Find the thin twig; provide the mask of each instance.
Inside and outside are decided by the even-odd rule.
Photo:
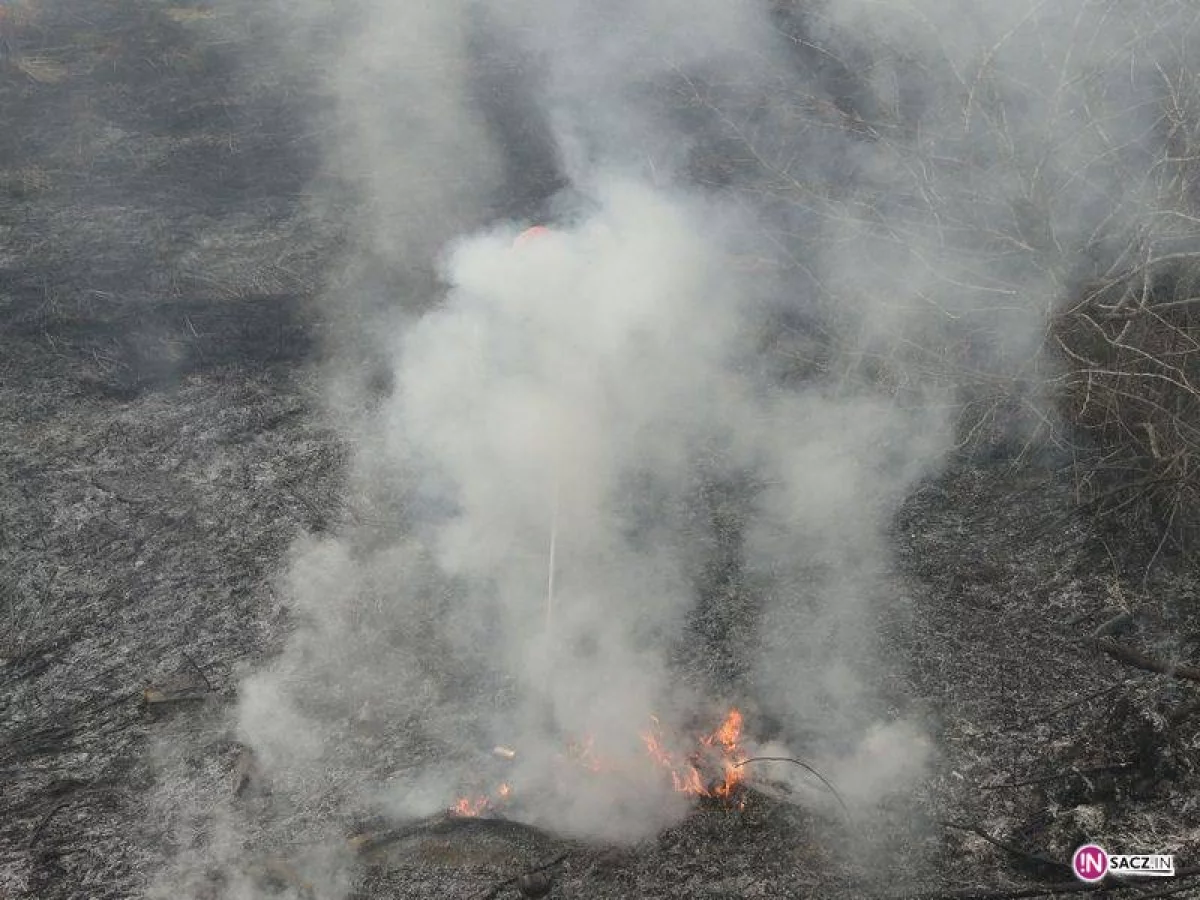
[[[1179,506],[1177,503],[1172,505],[1170,514],[1162,530],[1162,534],[1153,554],[1146,566],[1143,574],[1142,583],[1142,589],[1144,593],[1147,589],[1151,572],[1167,540],[1171,533],[1172,528]]]
[[[769,761],[786,762],[799,766],[811,773],[825,786],[838,802],[846,816],[850,815],[848,808],[842,797],[832,783],[813,767],[804,761],[792,757],[770,756],[750,757],[735,764],[733,768],[739,768],[749,763]]]
[[[210,680],[202,668],[201,668],[187,651],[181,649],[181,653],[185,659],[202,679],[207,689],[211,693],[216,693]]]

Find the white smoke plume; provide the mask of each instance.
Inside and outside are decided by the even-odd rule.
[[[286,582],[298,629],[280,658],[244,684],[239,728],[276,783],[315,810],[331,787],[351,806],[420,815],[467,791],[493,744],[516,747],[514,814],[569,834],[619,839],[641,838],[687,808],[649,763],[609,780],[565,779],[556,763],[570,742],[588,738],[605,759],[642,758],[639,734],[653,715],[675,729],[731,702],[747,704],[784,744],[827,760],[861,808],[918,776],[931,751],[917,724],[889,721],[876,698],[879,605],[901,602],[890,581],[885,532],[894,507],[951,450],[955,407],[981,385],[1032,378],[1049,308],[1161,206],[1161,184],[1125,177],[1159,152],[1161,119],[1145,74],[1172,48],[1170,26],[1120,4],[1070,0],[994,4],[835,2],[803,5],[733,2],[439,4],[362,2],[341,30],[332,79],[339,109],[332,170],[355,176],[363,201],[358,260],[329,292],[329,304],[353,313],[389,370],[390,393],[355,406],[352,494],[371,523],[297,545]],[[389,295],[362,275],[365,256],[401,271],[436,272]],[[549,160],[554,176],[511,198],[514,161]],[[712,557],[725,555],[724,600],[714,599]],[[1033,390],[1021,399],[1035,425],[1046,414]],[[538,239],[514,240],[536,218],[552,230]],[[738,634],[709,649],[702,640],[730,626]],[[736,657],[705,671],[707,652]],[[333,405],[352,402],[342,379]],[[1150,4],[1169,20],[1178,4]],[[521,127],[498,112],[524,110]]]

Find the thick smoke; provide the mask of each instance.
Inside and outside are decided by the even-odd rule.
[[[704,537],[693,532],[692,497],[705,480],[749,479],[745,560],[762,602],[761,636],[740,650],[759,659],[751,676],[771,714],[844,736],[870,690],[856,671],[870,649],[869,602],[884,571],[879,532],[885,513],[938,450],[945,434],[936,415],[907,413],[880,399],[774,388],[755,362],[761,308],[752,281],[726,250],[737,223],[710,201],[663,193],[638,181],[597,175],[587,212],[547,236],[515,243],[511,227],[456,242],[443,262],[448,289],[442,302],[394,339],[395,392],[378,410],[375,471],[391,466],[407,481],[412,533],[357,554],[340,539],[300,552],[292,594],[309,619],[278,666],[247,685],[242,730],[275,769],[327,771],[345,750],[303,708],[331,700],[344,716],[359,710],[401,723],[419,714],[422,729],[469,758],[499,743],[520,748],[512,782],[528,816],[568,832],[633,840],[685,807],[645,754],[640,735],[655,717],[676,726],[714,702],[672,660],[697,606],[696,576]],[[570,742],[588,739],[599,759],[625,761],[619,778],[563,778],[554,760]]]
[[[389,374],[386,397],[356,397],[341,378],[333,406],[354,402],[352,495],[361,523],[296,547],[286,583],[298,628],[280,659],[245,683],[239,728],[276,784],[314,815],[332,790],[349,808],[426,813],[475,788],[493,744],[516,747],[513,814],[571,834],[633,840],[687,808],[641,753],[640,733],[653,716],[680,733],[731,702],[747,705],[774,740],[824,759],[862,809],[917,776],[930,748],[918,725],[889,718],[878,699],[878,612],[897,602],[884,538],[891,512],[917,480],[938,468],[953,445],[953,416],[1002,384],[1011,414],[994,427],[1028,441],[1048,418],[1037,387],[1046,314],[1075,284],[1147,228],[1145,210],[1162,206],[1161,185],[1125,173],[1151,169],[1163,139],[1147,73],[1168,50],[1169,26],[1117,3],[884,4],[843,0],[810,6],[744,2],[363,3],[341,28],[333,80],[339,110],[332,169],[358,177],[363,201],[355,256],[327,299],[357,320],[346,341],[369,340]],[[587,738],[599,758],[623,761],[619,778],[565,777],[564,749]],[[383,291],[370,266],[428,274]],[[549,235],[515,240],[534,218],[545,218]],[[516,163],[547,167],[536,180]]]

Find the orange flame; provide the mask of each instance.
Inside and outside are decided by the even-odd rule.
[[[652,718],[653,728],[642,733],[641,737],[651,757],[669,772],[675,791],[699,797],[715,797],[725,800],[730,800],[736,786],[744,777],[739,765],[749,757],[740,746],[743,718],[739,709],[733,708],[721,726],[713,732],[700,738],[701,752],[689,755],[686,759],[678,759],[664,747],[660,734],[661,726],[657,718]],[[713,767],[713,754],[718,755],[722,782],[714,785],[712,779],[706,779],[700,767]]]
[[[459,798],[450,811],[456,815],[466,817],[477,817],[486,809],[490,806],[489,798],[485,796],[478,796],[474,798],[464,797]]]
[[[740,744],[743,721],[743,716],[737,708],[732,708],[723,725],[701,742],[706,746],[720,745],[724,775],[724,782],[711,792],[716,796],[728,800],[737,784],[745,778],[741,765],[748,758],[748,754],[741,748]]]
[[[689,796],[715,798],[728,802],[732,801],[737,787],[745,778],[741,766],[750,756],[742,747],[743,714],[736,708],[732,708],[720,726],[710,733],[699,736],[697,748],[685,756],[677,755],[667,748],[662,736],[662,725],[656,717],[651,717],[652,726],[641,733],[640,737],[651,759],[669,774],[675,791]],[[582,769],[595,775],[616,773],[622,768],[596,752],[593,737],[589,735],[579,740],[569,740],[561,757],[574,769]],[[512,798],[513,791],[509,783],[501,783],[493,795],[464,796],[458,799],[450,810],[451,814],[466,817],[477,817],[502,805]]]
[[[511,794],[511,786],[503,782],[497,789],[495,798],[484,795],[478,795],[474,797],[460,797],[450,809],[451,814],[462,817],[479,817],[485,812],[495,808],[500,802],[508,800]]]

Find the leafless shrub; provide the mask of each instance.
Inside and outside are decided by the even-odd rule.
[[[962,34],[936,33],[915,3],[887,14],[906,17],[922,49],[858,40],[808,5],[793,4],[796,46],[840,72],[842,93],[769,100],[780,129],[755,131],[760,115],[738,115],[712,89],[685,82],[694,104],[711,107],[758,174],[744,183],[818,224],[773,236],[784,260],[810,274],[817,321],[800,366],[807,377],[849,378],[904,398],[942,390],[956,407],[960,447],[970,452],[1016,454],[1048,444],[1070,452],[1080,500],[1112,522],[1135,523],[1154,538],[1149,547],[1187,549],[1200,528],[1200,86],[1193,47],[1197,21],[1183,0],[1158,0],[1137,8],[1103,2],[1030,5],[1028,14],[985,19],[983,53],[963,53],[978,36],[967,23]],[[824,132],[843,142],[847,157],[870,162],[851,176],[810,166],[796,147]],[[854,248],[853,265],[842,263],[820,270],[824,244]],[[890,304],[904,305],[899,327],[871,335],[872,318],[888,314]],[[923,93],[915,108],[887,85],[916,84]]]
[[[1101,515],[1127,523],[1155,526],[1167,540],[1187,541],[1200,525],[1200,295],[1200,268],[1194,260],[1175,260],[1169,269],[1148,265],[1143,271],[1104,283],[1089,285],[1079,300],[1056,317],[1052,337],[1065,359],[1067,371],[1060,381],[1058,395],[1069,421],[1092,439],[1076,460],[1079,499],[1093,505]]]

